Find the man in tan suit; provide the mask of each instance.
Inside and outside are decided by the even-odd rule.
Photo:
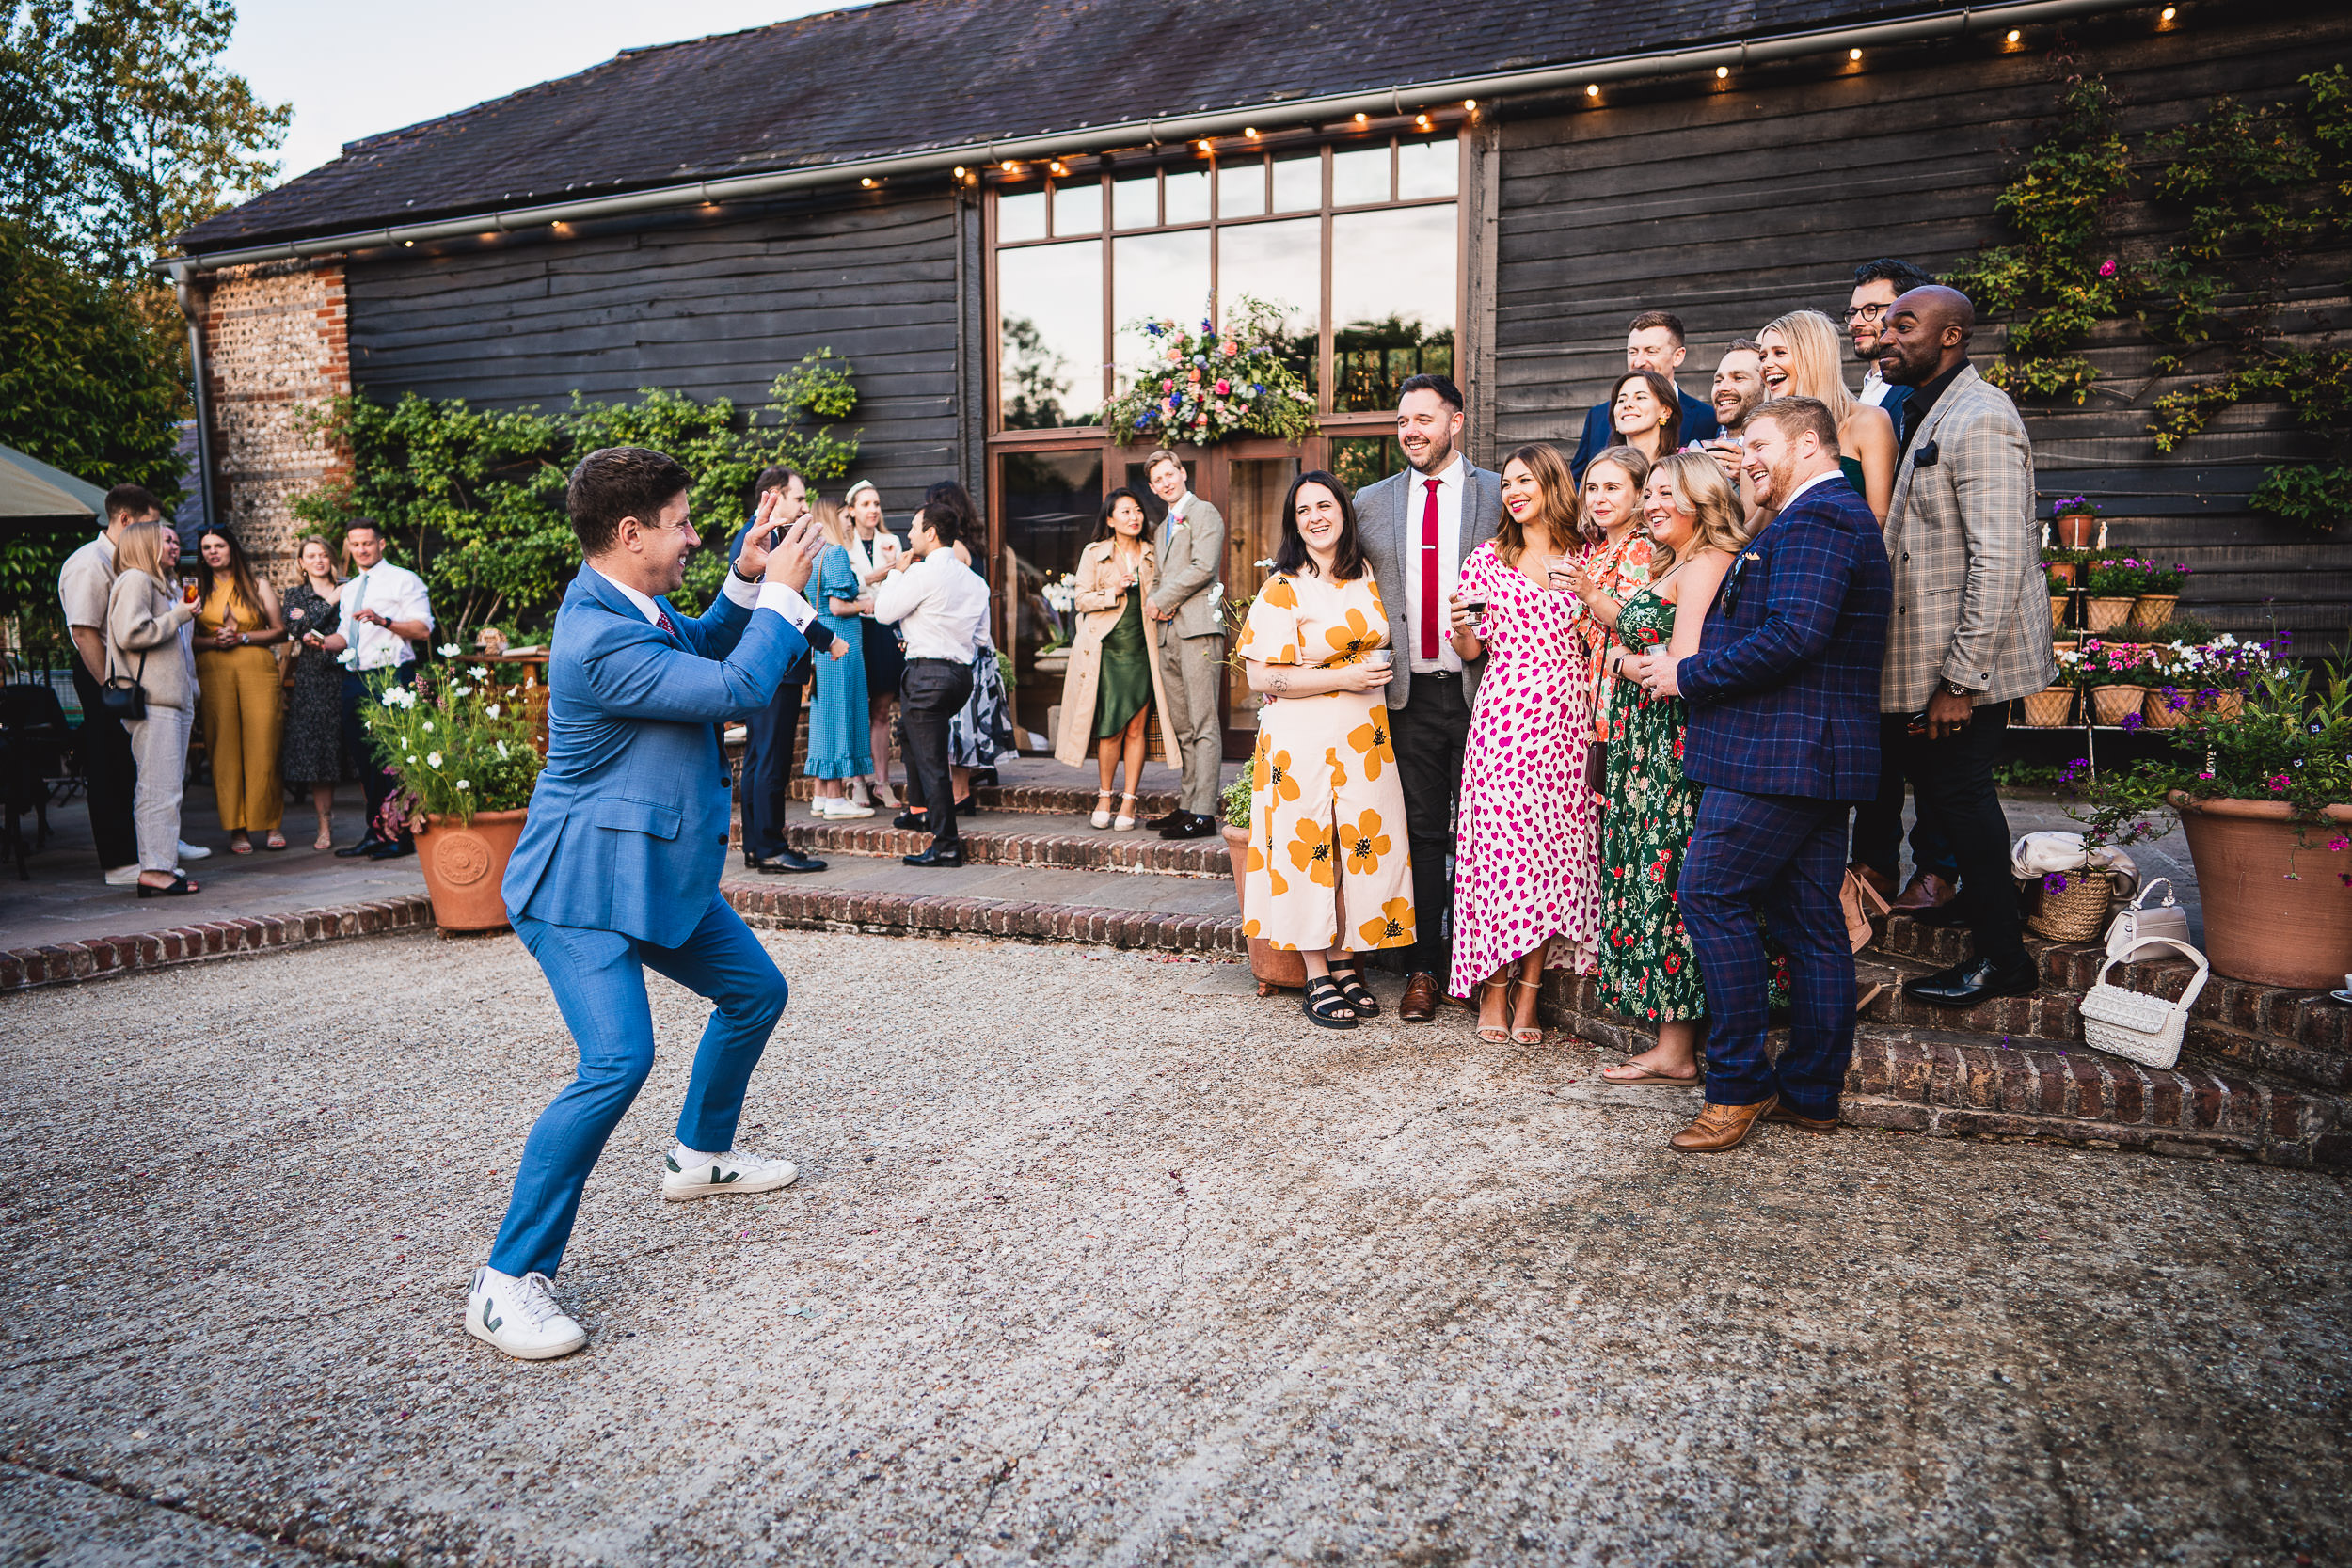
[[[1949,843],[1961,875],[1960,895],[1941,908],[1913,912],[1930,925],[1967,924],[1977,957],[1905,985],[1905,993],[1934,1005],[1966,1008],[1992,997],[2030,993],[2039,976],[2026,948],[2010,868],[2010,834],[1992,777],[2010,699],[2045,688],[2056,676],[2035,508],[2031,449],[2022,420],[2008,395],[1981,378],[1966,360],[1975,312],[1964,293],[1931,284],[1904,293],[1889,309],[1877,362],[1886,382],[1912,388],[1886,531],[1895,597],[1881,683],[1881,712],[1904,716],[1904,763],[1921,815],[1932,816]]]
[[[1168,724],[1181,749],[1182,794],[1179,807],[1151,824],[1165,840],[1201,838],[1217,832],[1222,744],[1219,694],[1225,651],[1220,577],[1225,527],[1219,511],[1191,493],[1183,462],[1163,449],[1151,453],[1146,464],[1147,483],[1169,511],[1152,538],[1157,582],[1144,606],[1144,614],[1164,626],[1158,642],[1162,689],[1168,706]]]

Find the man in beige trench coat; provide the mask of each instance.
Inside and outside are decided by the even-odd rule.
[[[1158,581],[1146,599],[1143,613],[1159,626],[1156,656],[1169,726],[1181,750],[1182,793],[1178,808],[1151,824],[1168,840],[1204,838],[1216,832],[1223,748],[1218,699],[1226,655],[1220,581],[1225,526],[1218,510],[1191,493],[1183,462],[1163,449],[1151,453],[1146,463],[1146,482],[1169,511],[1152,538]]]

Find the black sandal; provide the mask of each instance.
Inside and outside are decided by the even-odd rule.
[[[1359,1019],[1379,1017],[1380,1007],[1375,995],[1363,979],[1359,970],[1353,966],[1343,968],[1331,968],[1328,975],[1340,988],[1347,1003]]]
[[[1309,978],[1302,997],[1301,1009],[1309,1019],[1321,1027],[1343,1030],[1357,1028],[1357,1016],[1335,981],[1328,974]]]
[[[191,884],[183,873],[174,872],[173,882],[160,888],[141,881],[137,883],[137,896],[142,899],[171,896],[187,895],[199,891],[195,885]]]

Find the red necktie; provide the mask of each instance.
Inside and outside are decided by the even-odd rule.
[[[665,634],[675,638],[676,634],[675,627],[666,611],[657,608],[657,626]]]
[[[1438,494],[1440,480],[1426,479],[1426,498],[1423,515],[1421,566],[1419,631],[1422,658],[1435,662],[1438,657],[1438,615],[1439,578],[1438,532],[1439,521]]]

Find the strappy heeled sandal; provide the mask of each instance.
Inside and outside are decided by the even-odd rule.
[[[1504,988],[1506,993],[1504,999],[1505,1023],[1498,1025],[1481,1024],[1474,1029],[1475,1037],[1483,1042],[1496,1044],[1507,1043],[1509,1037],[1507,1025],[1508,1013],[1507,981],[1490,979],[1480,986],[1480,1006],[1482,1014],[1486,1001],[1492,995],[1499,986]]]
[[[1378,1017],[1381,1009],[1375,994],[1364,981],[1359,969],[1352,965],[1343,968],[1336,967],[1329,969],[1329,976],[1340,988],[1348,1004],[1359,1019]]]
[[[1309,978],[1301,1002],[1302,1010],[1311,1022],[1322,1027],[1340,1030],[1353,1029],[1358,1026],[1357,1016],[1335,982],[1327,974]]]
[[[1525,1045],[1540,1044],[1546,1036],[1539,1021],[1534,1028],[1513,1025],[1510,1031],[1510,1038],[1514,1043]],[[1541,979],[1514,978],[1511,984],[1514,992],[1522,988],[1540,992]]]

